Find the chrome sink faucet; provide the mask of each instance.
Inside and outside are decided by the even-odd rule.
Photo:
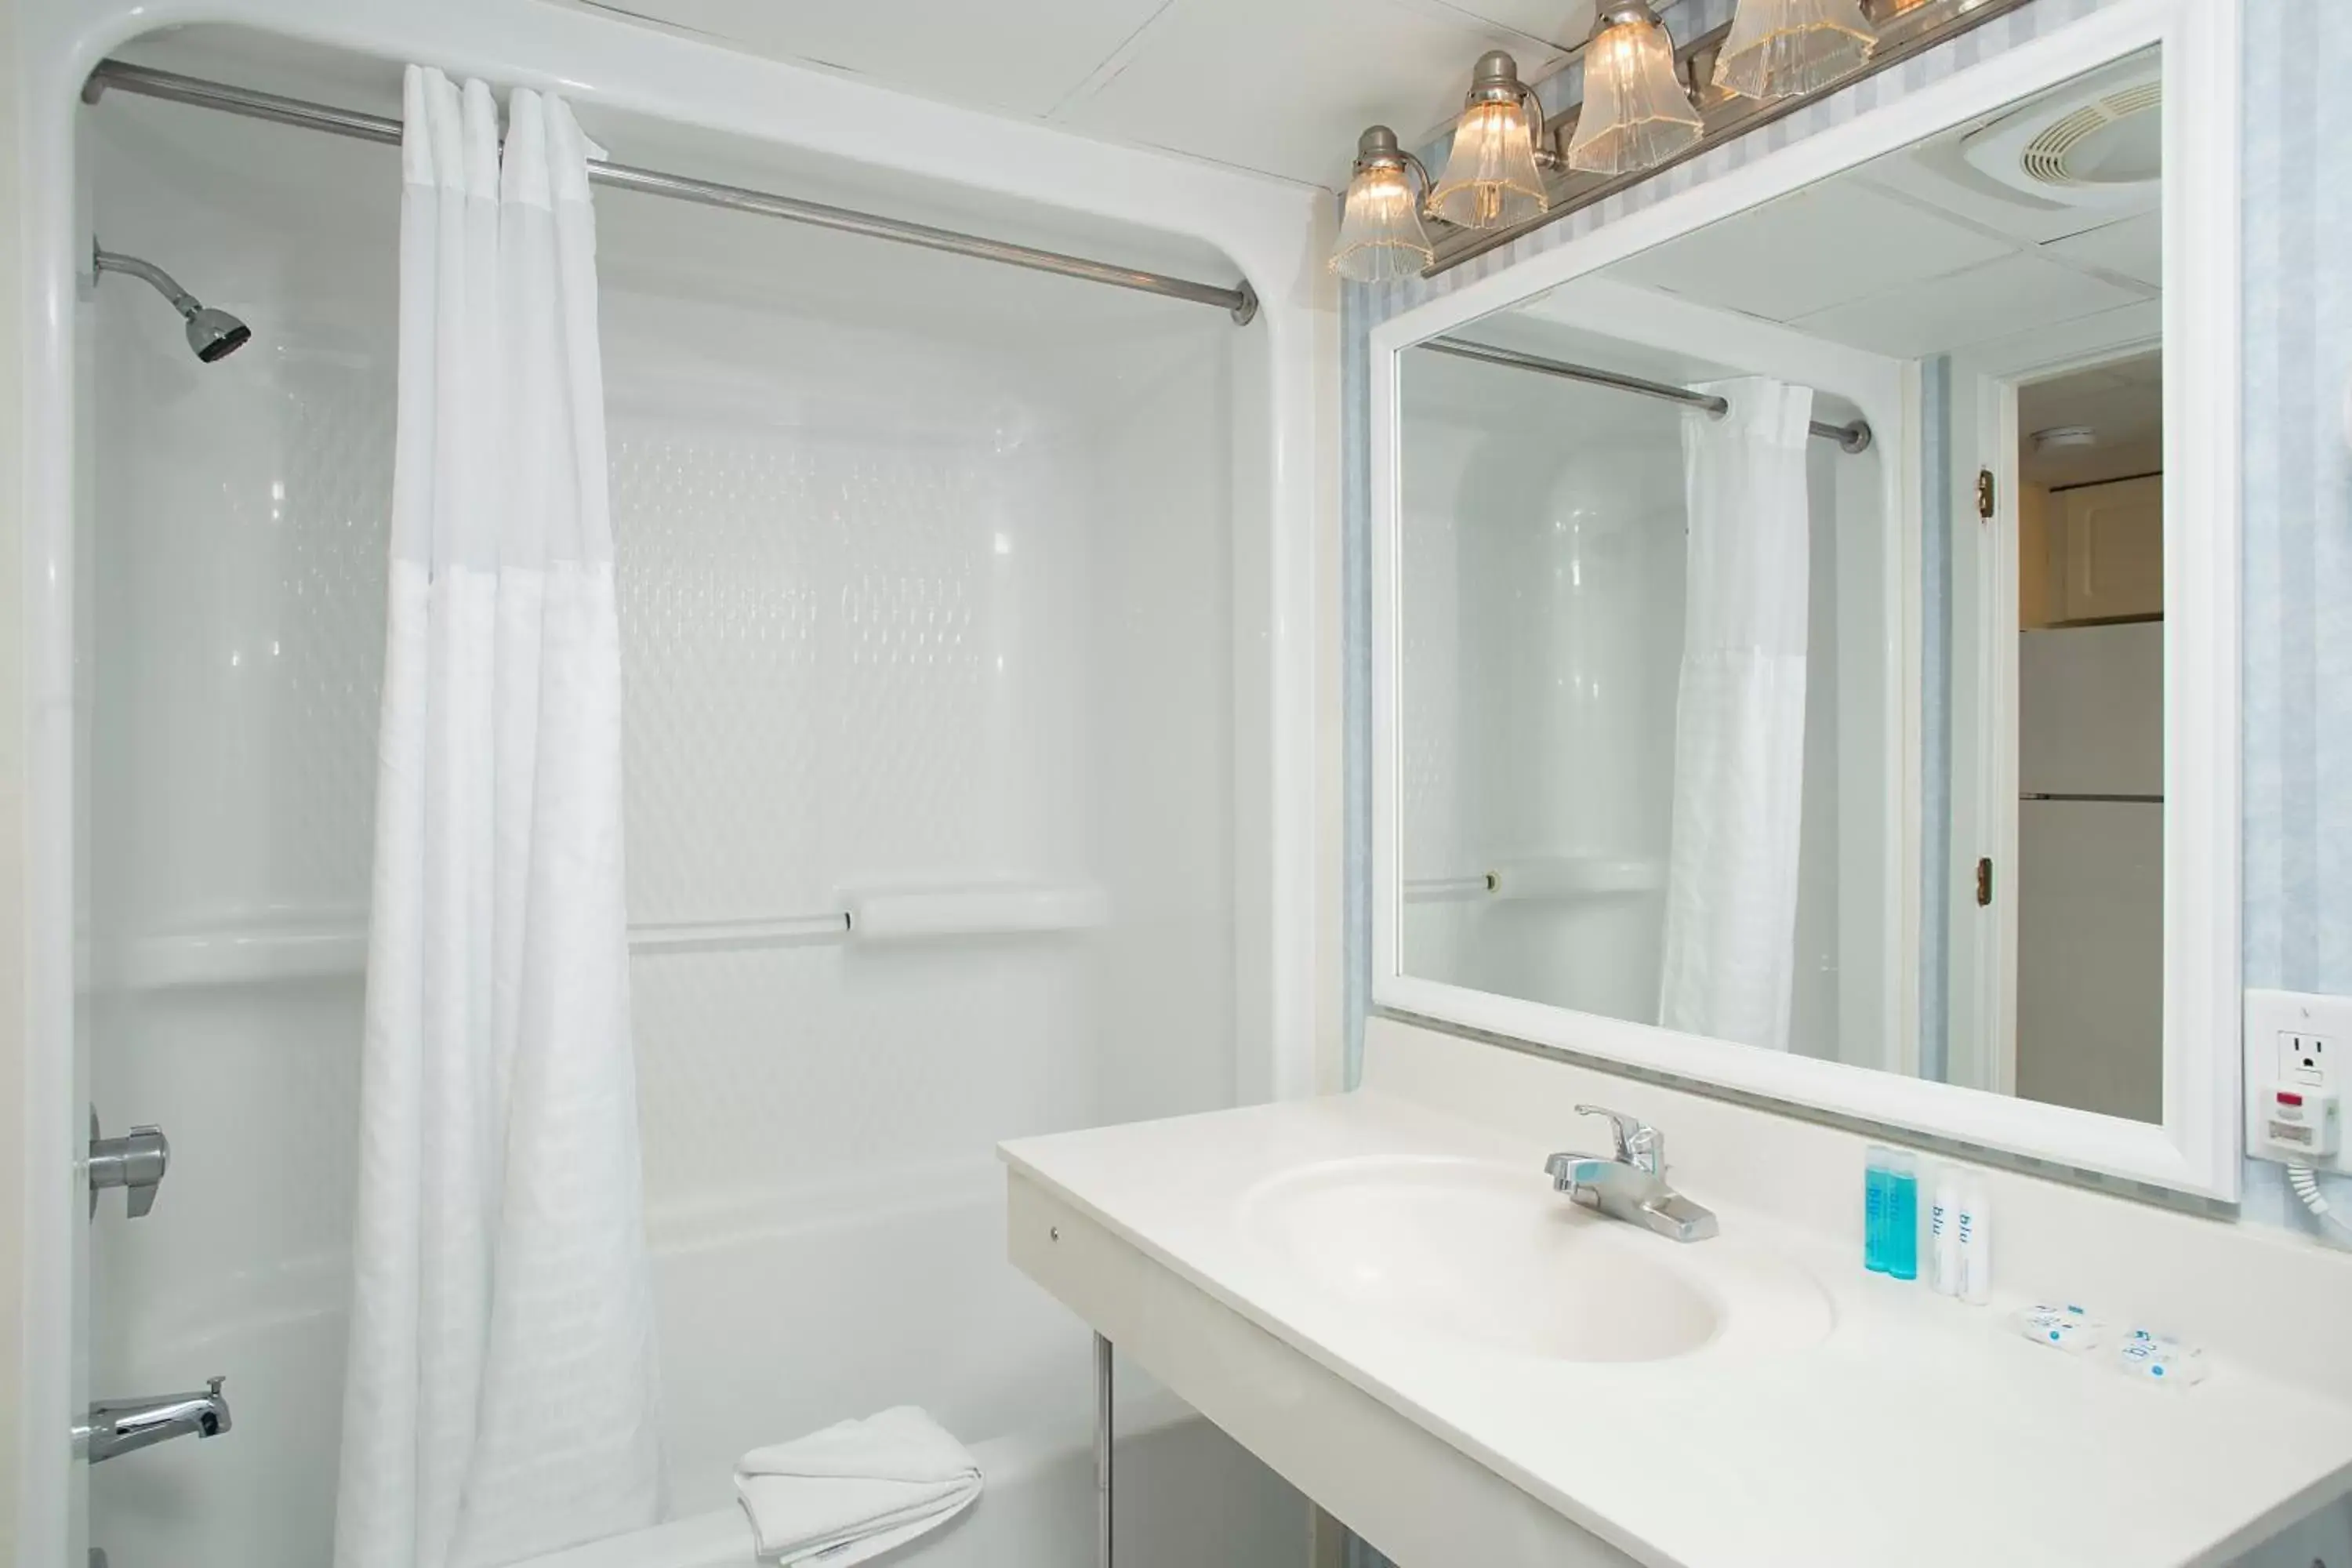
[[[1608,1117],[1612,1131],[1614,1153],[1609,1158],[1573,1152],[1552,1153],[1545,1164],[1556,1190],[1611,1217],[1640,1226],[1681,1243],[1715,1237],[1719,1229],[1715,1214],[1671,1189],[1665,1180],[1664,1138],[1658,1130],[1629,1115],[1595,1105],[1577,1105],[1578,1114]]]

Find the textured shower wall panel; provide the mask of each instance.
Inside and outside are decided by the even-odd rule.
[[[633,965],[651,1224],[666,1259],[658,1287],[679,1498],[723,1503],[726,1462],[743,1447],[895,1402],[922,1403],[968,1437],[1086,1416],[1085,1331],[1003,1264],[999,1139],[1232,1102],[1233,931],[1229,418],[1223,333],[1186,323],[1168,343],[1098,357],[1091,381],[864,323],[780,317],[607,291],[627,703],[632,918],[656,922],[792,918],[842,908],[844,891],[1013,882],[1101,889],[1110,916],[1101,930],[640,953]],[[690,418],[670,411],[678,387],[696,387]]]
[[[633,414],[624,389],[612,431],[626,679],[631,918],[639,921],[708,921],[803,916],[839,909],[846,888],[1084,877],[1082,826],[1035,806],[1070,789],[1077,716],[1052,690],[1081,660],[1070,567],[1077,525],[1036,457],[939,442],[895,443],[784,426],[682,425]],[[652,1211],[658,1226],[671,1212],[773,1196],[781,1187],[851,1169],[961,1160],[978,1163],[1008,1131],[1085,1113],[1083,1026],[1092,1011],[1086,937],[924,944],[767,947],[721,953],[640,953],[633,964]]]
[[[1046,810],[1081,739],[1065,689],[1080,645],[1086,540],[1047,456],[914,440],[902,444],[786,427],[689,426],[631,412],[624,400],[613,418],[613,467],[628,682],[632,918],[665,921],[822,910],[843,886],[1083,869],[1083,846]]]

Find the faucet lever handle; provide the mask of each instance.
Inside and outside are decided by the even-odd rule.
[[[1598,1105],[1580,1104],[1574,1108],[1580,1115],[1604,1116],[1611,1123],[1616,1160],[1658,1174],[1664,1171],[1664,1136],[1656,1129],[1631,1115]]]
[[[158,1189],[168,1171],[171,1146],[160,1126],[134,1125],[124,1137],[103,1138],[94,1106],[89,1114],[89,1141],[85,1169],[89,1215],[94,1216],[100,1192],[111,1187],[126,1188],[128,1217],[135,1219],[146,1216],[152,1210]]]

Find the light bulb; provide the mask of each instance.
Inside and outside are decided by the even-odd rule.
[[[1538,169],[1533,121],[1541,114],[1530,106],[1533,97],[1519,81],[1510,56],[1496,50],[1481,58],[1474,73],[1474,84],[1456,128],[1444,174],[1430,195],[1429,212],[1458,226],[1481,230],[1516,225],[1542,215],[1550,205]]]
[[[1769,100],[1814,93],[1860,68],[1875,47],[1878,37],[1863,13],[1862,0],[1742,0],[1718,58],[1713,79],[1716,86],[1745,97]]]
[[[1703,121],[1676,71],[1672,37],[1644,0],[1616,0],[1604,7],[1584,57],[1584,99],[1566,157],[1570,168],[1607,175],[1622,175],[1654,167],[1696,143],[1704,129]]]
[[[1359,153],[1345,197],[1339,235],[1329,266],[1339,277],[1358,282],[1387,282],[1419,274],[1433,258],[1433,250],[1420,214],[1420,205],[1409,171],[1419,169],[1419,163],[1398,146],[1393,132],[1382,125],[1369,128],[1360,140]]]

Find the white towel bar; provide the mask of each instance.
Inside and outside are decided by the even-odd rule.
[[[1567,900],[1655,891],[1664,885],[1664,866],[1658,861],[1633,858],[1591,856],[1528,857],[1497,862],[1491,870],[1471,875],[1404,879],[1402,895],[1408,903]]]
[[[633,923],[629,928],[628,943],[631,952],[720,951],[741,948],[788,946],[838,942],[849,935],[850,917],[845,910],[805,914],[754,917],[727,921]]]
[[[1409,902],[1467,901],[1485,898],[1495,890],[1497,879],[1493,872],[1475,875],[1424,879],[1407,879],[1402,884],[1404,900]]]
[[[752,915],[723,920],[632,922],[627,942],[632,954],[657,954],[763,949],[848,942],[1051,933],[1099,927],[1108,921],[1108,898],[1094,886],[1003,883],[899,889],[843,894],[841,907],[820,910]],[[179,929],[97,943],[91,954],[96,982],[101,988],[141,992],[354,975],[363,973],[367,957],[366,911],[345,907],[225,912]]]

